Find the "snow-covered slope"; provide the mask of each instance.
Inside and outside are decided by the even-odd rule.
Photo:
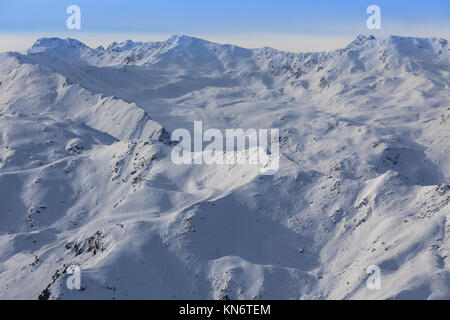
[[[382,39],[360,36],[343,49],[326,53],[289,53],[266,48],[252,50],[184,36],[174,36],[166,41],[155,43],[126,42],[92,49],[74,39],[40,39],[26,53],[0,53],[0,268],[0,298],[56,299],[113,298],[261,299],[450,298],[450,144],[450,54],[447,40],[397,37]],[[176,128],[193,129],[193,120],[202,120],[204,128],[280,128],[280,170],[275,176],[261,176],[258,165],[173,165],[168,135]],[[65,282],[68,265],[80,265],[83,290],[68,290]],[[366,288],[367,268],[373,264],[381,267],[381,290]]]

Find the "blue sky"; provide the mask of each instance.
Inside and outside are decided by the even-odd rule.
[[[92,44],[98,44],[115,39],[135,38],[132,40],[158,40],[172,34],[185,34],[203,37],[213,41],[234,43],[249,47],[256,45],[271,45],[283,49],[302,49],[310,43],[313,50],[315,46],[333,47],[338,46],[360,34],[373,34],[377,36],[396,35],[450,37],[450,0],[444,0],[382,0],[352,0],[348,1],[330,0],[257,0],[229,0],[225,1],[203,0],[127,0],[7,0],[0,3],[0,49],[15,49],[23,37],[24,44],[34,38],[45,36],[70,36]],[[382,30],[371,31],[366,28],[366,8],[372,4],[380,5],[382,17]],[[82,27],[79,31],[67,30],[65,22],[68,16],[66,9],[71,3],[81,7]]]

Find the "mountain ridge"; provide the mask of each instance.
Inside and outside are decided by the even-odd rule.
[[[447,258],[450,251],[448,212],[450,204],[450,115],[449,100],[450,59],[447,40],[394,37],[383,39],[359,36],[345,48],[326,53],[290,53],[267,48],[248,49],[175,35],[165,42],[112,44],[106,48],[91,49],[77,40],[42,39],[25,53],[0,53],[0,217],[4,222],[0,227],[0,298],[55,299],[165,299],[446,299],[450,297],[450,265]],[[202,121],[203,129],[276,128],[280,130],[280,171],[273,176],[261,176],[259,165],[175,165],[171,160],[170,133],[178,127],[193,131],[193,121]],[[83,290],[69,290],[65,284],[68,268],[72,264],[80,267]],[[370,291],[365,284],[371,264],[382,268],[382,289]]]

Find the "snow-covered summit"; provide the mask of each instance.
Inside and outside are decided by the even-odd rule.
[[[67,48],[71,49],[78,48],[86,48],[87,46],[81,42],[75,39],[69,38],[63,39],[54,37],[52,38],[41,38],[35,41],[31,49],[35,48],[56,49]]]
[[[240,299],[449,298],[450,202],[450,55],[446,39],[359,36],[344,48],[330,52],[302,53],[285,52],[270,48],[247,49],[179,35],[162,42],[123,42],[93,49],[74,39],[41,38],[25,53],[0,53],[0,254],[0,298],[135,298]],[[168,143],[169,133],[178,128],[192,129],[194,120],[202,120],[204,129],[280,128],[280,171],[273,176],[260,176],[260,167],[219,165],[174,165],[171,160],[172,144]],[[83,291],[69,290],[64,283],[69,264],[81,266]],[[381,267],[381,290],[369,290],[366,285],[368,266]]]

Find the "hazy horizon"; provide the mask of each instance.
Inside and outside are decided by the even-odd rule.
[[[200,38],[209,41],[222,44],[229,44],[251,49],[252,48],[271,47],[278,50],[292,52],[313,52],[330,51],[345,47],[359,35],[334,37],[281,34],[275,34],[268,38],[264,38],[259,34],[248,35],[244,34],[226,35],[191,34],[179,33],[185,35]],[[120,33],[102,34],[80,34],[76,35],[68,33],[57,34],[51,33],[33,34],[35,33],[23,34],[12,34],[0,33],[0,52],[14,51],[19,52],[29,49],[37,39],[54,37],[61,38],[72,38],[80,41],[92,48],[100,46],[106,47],[114,42],[122,42],[128,40],[146,42],[166,40],[175,34],[124,34]],[[443,38],[449,40],[449,36],[420,35],[416,36],[397,34],[391,34],[396,36],[430,38]],[[365,32],[366,36],[373,34]],[[380,36],[383,38],[389,36]]]
[[[163,1],[146,1],[138,0],[123,7],[123,1],[60,1],[44,0],[39,2],[27,0],[17,0],[13,2],[0,2],[0,52],[9,51],[19,51],[29,48],[37,38],[48,37],[75,38],[93,47],[130,39],[134,41],[158,41],[166,39],[174,34],[184,34],[220,43],[232,44],[248,48],[262,47],[266,46],[285,51],[327,51],[344,47],[359,34],[373,34],[376,38],[392,35],[420,37],[450,38],[450,22],[447,14],[450,10],[450,1],[437,0],[426,2],[416,0],[410,1],[355,1],[337,2],[329,0],[309,1],[296,1],[286,0],[281,3],[266,0],[258,1],[249,0],[244,2],[233,0],[213,4],[204,0],[197,0],[187,3],[177,0],[168,3]],[[66,21],[70,15],[66,11],[69,6],[74,4],[79,6],[81,11],[81,30],[67,30]],[[366,12],[369,5],[377,4],[381,10],[381,30],[369,30],[366,25],[367,18],[371,15]]]

